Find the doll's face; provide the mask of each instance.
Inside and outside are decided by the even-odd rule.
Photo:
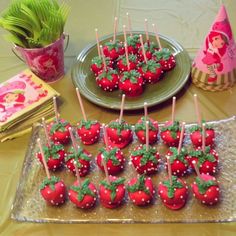
[[[5,102],[8,103],[16,101],[18,97],[18,95],[19,94],[9,93],[5,95]]]
[[[211,39],[213,40],[212,43],[213,47],[215,48],[219,48],[219,49],[223,47],[225,44],[225,42],[221,36],[222,35],[219,35],[215,36]]]

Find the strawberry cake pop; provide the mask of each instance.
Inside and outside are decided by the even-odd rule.
[[[76,88],[77,96],[79,101],[82,114],[83,118],[77,125],[77,133],[81,140],[83,144],[88,145],[94,144],[95,143],[99,140],[100,134],[100,130],[101,126],[99,122],[95,120],[88,120],[87,118],[80,93],[78,89],[79,88]]]
[[[207,205],[214,205],[218,203],[219,201],[220,196],[219,185],[217,181],[216,182],[216,178],[210,175],[204,174],[200,174],[197,165],[195,161],[193,161],[193,163],[196,173],[197,171],[197,175],[196,179],[191,186],[192,188],[193,193],[194,197],[200,201],[201,201],[202,204]]]
[[[47,128],[46,127],[45,120],[46,119],[42,118],[42,122],[44,129],[45,134],[47,142],[47,144],[46,145],[42,147],[42,152],[40,151],[36,153],[36,155],[40,162],[43,164],[43,154],[47,165],[47,168],[54,171],[60,169],[62,166],[64,162],[64,160],[67,155],[65,151],[64,146],[60,144],[55,144],[50,140]]]
[[[135,125],[135,133],[139,141],[144,144],[146,143],[146,121],[149,121],[149,144],[155,144],[153,143],[157,142],[158,136],[158,130],[159,130],[158,126],[158,122],[148,116],[147,105],[146,101],[144,104],[144,116],[142,117],[138,121]]]
[[[70,123],[64,120],[59,118],[59,114],[57,110],[56,97],[53,97],[54,108],[55,116],[55,120],[51,123],[50,123],[48,127],[49,129],[49,133],[51,137],[51,139],[55,142],[63,144],[68,144],[70,140],[70,138],[68,128],[71,127]]]
[[[150,177],[146,177],[143,175],[142,175],[137,178],[136,177],[131,179],[128,183],[127,189],[130,200],[132,201],[134,205],[141,206],[145,206],[151,203],[153,200],[155,192],[152,180]]]
[[[123,120],[123,114],[124,106],[125,96],[123,93],[122,98],[121,107],[120,111],[120,115],[119,119],[110,122],[107,126],[106,130],[108,137],[108,142],[109,146],[113,147],[117,147],[121,149],[125,147],[131,142],[133,137],[131,127],[128,123]]]
[[[177,210],[183,208],[186,203],[188,195],[188,188],[185,182],[176,176],[172,176],[169,157],[167,156],[168,171],[169,177],[165,180],[159,183],[158,190],[158,194],[162,201],[164,205],[168,208],[172,210]]]
[[[181,130],[180,129],[179,122],[175,120],[175,109],[176,97],[173,97],[172,102],[172,117],[171,121],[167,121],[161,129],[161,131],[160,135],[164,143],[169,146],[178,146],[180,137]]]
[[[56,206],[60,205],[64,203],[66,198],[66,187],[63,181],[59,179],[59,178],[55,176],[51,176],[48,169],[47,165],[42,148],[41,142],[39,138],[37,141],[40,151],[42,154],[42,160],[46,173],[47,176],[41,184],[40,187],[40,191],[41,195],[44,199],[47,202],[51,205]]]

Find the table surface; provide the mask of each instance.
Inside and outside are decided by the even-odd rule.
[[[28,134],[16,139],[0,144],[0,191],[2,195],[0,203],[0,235],[59,235],[66,233],[71,235],[77,232],[89,235],[126,235],[133,234],[140,235],[144,234],[179,235],[235,235],[236,229],[236,223],[189,224],[159,224],[155,225],[143,224],[134,225],[106,224],[84,225],[80,224],[68,225],[22,223],[11,220],[10,217],[11,206],[14,199],[16,188],[18,183],[25,154],[30,135]],[[66,74],[62,79],[51,86],[61,93],[63,102],[59,109],[62,117],[74,124],[81,118],[81,114],[77,100],[75,90],[71,80],[70,71],[71,67],[75,61],[77,55],[86,44],[94,41],[94,28],[99,27],[99,35],[104,35],[112,32],[112,22],[117,6],[117,1],[99,0],[100,7],[96,7],[98,1],[72,1],[67,1],[71,6],[71,13],[66,28],[66,32],[70,34],[70,44],[65,54]],[[193,97],[194,92],[198,94],[203,117],[207,120],[214,120],[223,119],[235,115],[236,99],[236,86],[227,91],[214,93],[201,90],[197,88],[192,84],[188,84],[177,96],[176,113],[176,118],[189,122],[195,122],[196,118],[194,110]],[[4,81],[27,67],[15,57],[11,52],[11,43],[5,42],[1,34],[0,61],[0,82]],[[102,108],[84,100],[84,104],[88,118],[93,118],[105,123],[118,117],[118,112]],[[171,111],[171,100],[154,107],[149,111],[151,116],[161,122],[169,119]],[[130,123],[135,123],[142,114],[142,110],[138,112],[124,112],[124,119]],[[9,1],[3,0],[0,3],[0,10],[4,9],[7,5]],[[1,29],[0,34],[4,33]]]

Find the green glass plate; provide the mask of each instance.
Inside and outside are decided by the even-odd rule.
[[[144,102],[148,102],[148,106],[152,106],[163,102],[170,98],[183,88],[189,77],[190,73],[191,65],[189,56],[186,50],[174,40],[160,34],[160,40],[163,47],[169,48],[176,58],[176,67],[169,72],[165,73],[164,78],[155,84],[146,84],[144,93],[141,96],[132,98],[126,97],[124,110],[134,110],[142,108]],[[97,86],[94,75],[90,70],[91,59],[97,55],[97,50],[96,43],[93,43],[84,48],[82,52],[78,56],[75,64],[72,69],[72,77],[74,85],[79,88],[82,95],[90,101],[100,106],[116,110],[120,109],[120,105],[122,92],[118,90],[111,92],[106,92]],[[103,44],[112,39],[112,35],[109,35],[102,38],[100,42]],[[124,41],[123,33],[117,33],[117,39]],[[150,32],[150,40],[155,42],[155,36]],[[144,34],[144,32],[133,31],[134,34]]]

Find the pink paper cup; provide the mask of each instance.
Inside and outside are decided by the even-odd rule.
[[[64,74],[64,41],[67,37],[66,49],[68,45],[69,37],[68,35],[63,34],[58,40],[51,44],[45,47],[41,48],[23,48],[15,45],[12,49],[13,53],[20,59],[26,63],[33,73],[34,73],[43,80],[48,83],[54,82],[61,78]]]

